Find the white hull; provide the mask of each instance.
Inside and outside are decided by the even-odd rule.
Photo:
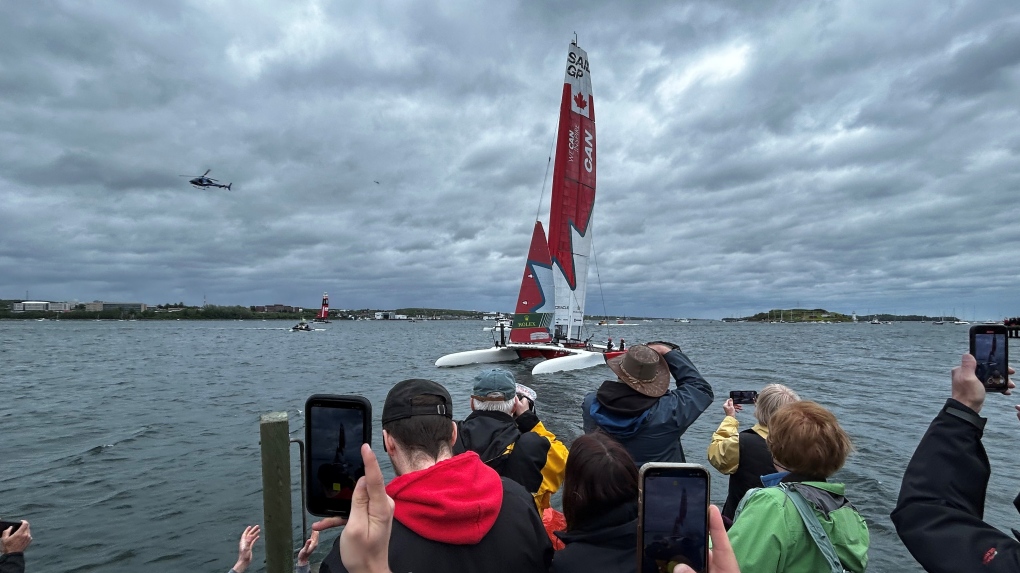
[[[435,364],[438,367],[450,367],[474,364],[494,363],[511,361],[519,359],[519,357],[515,350],[503,347],[493,347],[488,349],[458,352],[440,357]]]
[[[536,365],[532,370],[533,375],[554,373],[563,371],[583,369],[606,364],[604,354],[598,352],[580,351],[578,353],[567,356],[545,360]]]

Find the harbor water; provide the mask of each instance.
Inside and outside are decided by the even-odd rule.
[[[393,472],[380,445],[379,417],[386,392],[397,380],[427,377],[445,384],[457,402],[454,417],[466,417],[471,379],[483,366],[439,370],[432,365],[442,354],[492,345],[481,321],[346,321],[317,326],[314,332],[290,332],[290,321],[63,321],[0,321],[0,518],[31,520],[34,542],[26,554],[29,571],[227,571],[236,558],[238,537],[246,525],[262,522],[262,503],[258,418],[268,411],[287,411],[292,437],[303,437],[303,401],[313,393],[362,394],[374,404],[374,445],[389,479]],[[833,410],[853,439],[857,451],[837,476],[871,528],[870,571],[921,571],[896,536],[889,519],[906,463],[927,426],[950,393],[949,371],[967,349],[967,327],[948,324],[781,324],[641,321],[631,326],[590,327],[598,340],[671,341],[680,345],[715,388],[716,401],[682,439],[689,461],[708,465],[705,454],[711,435],[723,417],[721,405],[730,390],[758,390],[766,383],[781,382]],[[1014,454],[1020,427],[1012,407],[1016,398],[990,395],[982,414],[988,417],[984,441],[993,470],[986,507],[986,519],[1006,531],[1020,522],[1011,502],[1019,488],[1020,462]],[[567,444],[582,432],[579,405],[584,395],[612,375],[605,367],[532,378],[529,363],[510,363],[519,381],[537,390],[539,416]],[[301,527],[297,448],[293,448],[294,547],[300,547]],[[712,500],[722,505],[727,479],[712,468]],[[324,535],[313,561],[319,561],[337,534]],[[259,541],[251,571],[261,571],[265,551]],[[744,428],[754,423],[750,408],[738,415]]]

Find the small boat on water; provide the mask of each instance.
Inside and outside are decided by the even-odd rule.
[[[502,315],[504,314],[498,314],[490,319],[495,321],[494,326],[488,326],[483,328],[483,331],[505,331],[508,335],[512,327],[513,321],[512,316]]]
[[[314,330],[311,325],[306,322],[302,321],[291,328],[291,331],[312,331]]]

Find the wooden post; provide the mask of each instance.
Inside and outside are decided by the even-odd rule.
[[[286,412],[273,412],[261,415],[260,424],[264,517],[263,533],[265,541],[266,573],[293,573],[293,539],[290,468],[289,429],[288,416]]]

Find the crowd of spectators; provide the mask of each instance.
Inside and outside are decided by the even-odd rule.
[[[471,412],[462,422],[453,420],[454,400],[442,384],[421,378],[401,381],[388,391],[382,410],[382,441],[396,476],[386,485],[375,453],[366,443],[360,448],[366,471],[354,489],[350,517],[321,519],[297,553],[296,572],[306,573],[322,530],[344,526],[318,569],[319,573],[490,572],[525,573],[638,572],[639,466],[650,461],[686,462],[680,438],[714,399],[713,389],[677,345],[660,342],[634,345],[607,364],[616,375],[584,398],[581,412],[585,434],[575,439],[569,451],[537,418],[535,391],[517,384],[511,372],[499,369],[485,370],[475,380],[469,404]],[[852,440],[831,411],[782,385],[772,384],[762,389],[754,405],[757,424],[741,432],[737,415],[743,408],[729,399],[722,405],[725,416],[708,447],[708,461],[730,479],[724,510],[709,507],[709,573],[866,572],[871,532],[843,484],[830,480],[853,452]],[[975,374],[976,360],[966,353],[951,375],[952,395],[929,427],[907,467],[892,520],[905,546],[927,571],[1020,571],[1020,531],[1009,535],[983,521],[984,500],[991,469],[981,443],[986,390]],[[0,530],[0,573],[24,573],[24,553],[33,540],[28,521]],[[232,573],[246,573],[262,531],[254,524],[242,532]],[[563,486],[562,513],[550,529],[550,496]],[[688,565],[671,565],[673,573],[695,573]]]

